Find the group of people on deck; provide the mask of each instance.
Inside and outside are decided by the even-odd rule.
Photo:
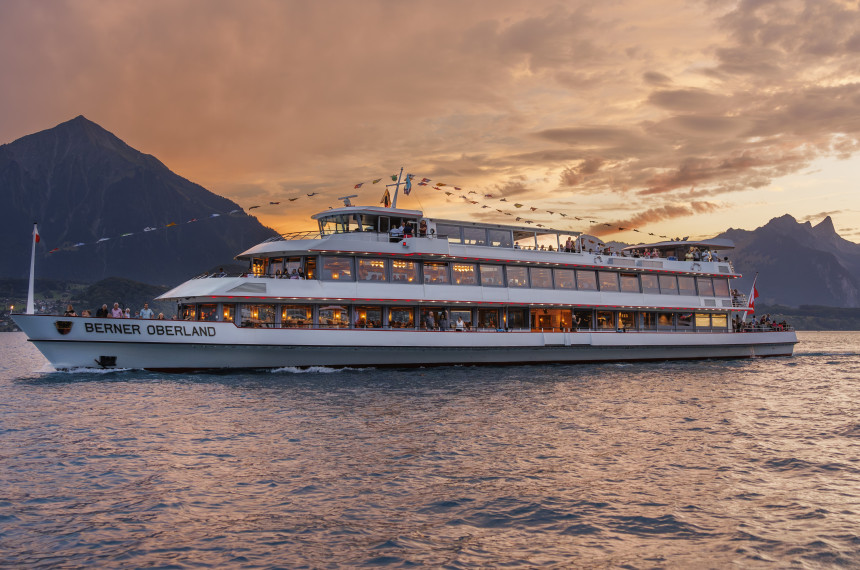
[[[95,315],[96,318],[108,318],[125,319],[132,318],[165,320],[164,314],[160,313],[156,316],[147,303],[144,303],[144,307],[136,314],[132,315],[130,308],[122,309],[118,302],[114,302],[113,308],[109,309],[107,304],[103,304],[101,308],[97,309]],[[84,310],[78,315],[72,304],[68,304],[63,316],[66,317],[91,317],[93,316],[89,310]]]

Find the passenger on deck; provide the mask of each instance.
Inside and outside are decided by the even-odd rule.
[[[419,236],[421,237],[425,237],[427,233],[427,224],[426,220],[422,219],[419,224]]]
[[[78,316],[73,307],[73,305],[69,304],[68,305],[63,315],[65,317],[76,317]]]
[[[439,322],[441,330],[446,331],[449,327],[449,323],[447,311],[442,311]]]
[[[564,251],[567,252],[573,252],[574,250],[574,245],[571,237],[569,236],[566,241],[564,247]]]
[[[122,318],[126,318],[127,319],[131,318],[131,315],[130,308],[127,307],[124,311],[123,314]]]
[[[139,315],[141,319],[152,319],[154,315],[153,311],[149,308],[148,303],[144,303],[144,308],[140,311]]]
[[[123,318],[123,312],[121,308],[119,306],[118,302],[115,302],[112,309],[111,308],[110,317],[113,318]]]
[[[458,331],[464,331],[466,326],[464,321],[459,316],[455,324],[455,330]]]
[[[109,311],[107,305],[108,304],[103,304],[101,308],[99,308],[96,312],[96,318],[107,318],[109,315]]]

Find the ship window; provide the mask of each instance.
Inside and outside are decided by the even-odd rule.
[[[268,275],[279,275],[283,274],[284,270],[283,258],[273,258],[269,260],[268,271]]]
[[[196,305],[181,305],[179,311],[179,316],[180,320],[196,320]]]
[[[387,281],[387,263],[385,259],[365,258],[357,258],[357,275],[359,281]]]
[[[616,272],[608,271],[598,271],[600,287],[600,291],[618,291],[619,289],[618,275]]]
[[[696,329],[701,330],[709,330],[711,326],[711,321],[710,314],[704,313],[695,313],[695,323]]]
[[[378,220],[378,229],[379,233],[388,233],[390,230],[390,223],[391,221],[389,217],[385,216],[380,216]]]
[[[615,313],[612,311],[597,311],[597,328],[603,330],[615,330]]]
[[[641,280],[642,292],[651,294],[660,293],[659,283],[658,280],[658,276],[653,274],[644,274],[640,276]]]
[[[282,327],[293,328],[307,327],[312,325],[312,305],[282,305],[281,319]]]
[[[655,330],[657,327],[657,313],[651,312],[642,312],[641,315],[641,326],[643,330]]]
[[[509,287],[529,287],[527,268],[522,266],[507,266],[506,273],[507,271],[507,281]]]
[[[552,277],[552,270],[549,268],[533,267],[529,269],[531,281],[531,286],[535,288],[553,288]]]
[[[452,309],[450,312],[450,325],[455,329],[458,318],[462,319],[467,329],[472,328],[472,311],[468,309]]]
[[[524,329],[528,328],[528,318],[529,313],[528,309],[522,308],[509,308],[507,311],[507,318],[506,327],[509,329]]]
[[[711,325],[713,329],[718,330],[726,330],[728,327],[728,318],[727,314],[721,313],[711,315]]]
[[[217,308],[217,304],[200,304],[198,312],[198,320],[203,321],[218,321],[217,315],[218,313]]]
[[[555,287],[559,289],[575,289],[575,279],[573,270],[565,269],[554,269]]]
[[[452,271],[454,285],[477,285],[477,269],[475,264],[459,263],[452,263],[451,267]]]
[[[674,325],[674,315],[671,313],[658,313],[657,323],[658,325],[658,330],[672,330]]]
[[[713,284],[710,277],[697,277],[696,281],[698,286],[699,294],[702,296],[714,296],[714,289]]]
[[[692,325],[692,321],[693,317],[692,313],[678,313],[677,316],[677,325],[679,329],[689,329]]]
[[[461,234],[461,228],[458,226],[447,224],[440,224],[436,223],[436,233],[438,238],[447,238],[450,243],[462,243]]]
[[[259,276],[265,273],[266,264],[266,260],[263,258],[252,258],[252,264],[251,268],[252,272],[255,276]]]
[[[316,279],[316,272],[317,258],[314,256],[305,258],[305,279]]]
[[[478,309],[478,327],[484,329],[490,329],[495,330],[499,328],[499,313],[497,309]]]
[[[424,262],[424,280],[426,284],[446,284],[450,282],[448,271],[448,262]]]
[[[240,306],[240,320],[241,326],[258,328],[269,327],[273,327],[275,320],[275,306],[270,304],[244,304]]]
[[[479,267],[480,273],[481,285],[486,286],[504,286],[504,279],[503,266],[481,264]]]
[[[392,307],[389,312],[389,323],[392,328],[414,328],[414,309],[411,307]]]
[[[286,276],[295,273],[297,274],[299,270],[302,266],[302,259],[299,257],[293,257],[284,259],[284,268],[282,274]]]
[[[678,289],[676,276],[672,275],[659,275],[660,290],[661,294],[667,294],[678,295]]]
[[[464,243],[467,245],[476,245],[485,246],[487,242],[486,228],[464,227],[463,232]]]
[[[228,322],[233,322],[235,314],[235,305],[231,304],[222,304],[222,313],[223,321]]]
[[[618,313],[618,327],[622,329],[629,330],[636,328],[635,323],[635,313],[628,311],[622,311]]]
[[[678,276],[679,292],[682,295],[686,295],[688,296],[692,295],[696,295],[695,278],[688,276]]]
[[[382,328],[383,311],[382,306],[355,306],[355,328]]]
[[[506,230],[490,229],[488,230],[489,242],[490,245],[496,247],[502,247],[511,248],[513,244],[511,231]]]
[[[319,312],[318,319],[320,327],[343,328],[349,327],[349,314],[348,307],[343,305],[325,305],[319,307]]]
[[[349,257],[344,257],[324,256],[322,259],[322,279],[334,281],[354,281],[353,262],[353,258]]]
[[[588,330],[593,329],[594,321],[594,317],[592,309],[586,310],[580,309],[578,310],[574,310],[574,318],[580,322],[576,323],[576,328],[581,329]]]
[[[576,270],[577,286],[578,290],[584,290],[597,291],[597,279],[595,271],[583,270]]]
[[[419,284],[419,265],[417,262],[400,260],[394,259],[391,263],[392,282],[402,284]]]
[[[640,293],[638,275],[633,274],[621,273],[620,278],[621,291],[626,292]]]
[[[722,278],[713,278],[714,288],[714,295],[718,297],[730,297],[730,287],[729,289],[728,279]]]

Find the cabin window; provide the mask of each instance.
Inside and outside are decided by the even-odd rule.
[[[677,325],[679,329],[688,330],[691,328],[693,321],[693,317],[692,313],[678,313],[677,316]]]
[[[728,315],[724,313],[720,313],[711,315],[711,325],[714,330],[728,330]]]
[[[511,231],[506,230],[490,229],[488,230],[489,242],[490,245],[496,247],[502,247],[511,248],[513,243]]]
[[[629,330],[636,330],[635,319],[635,313],[628,311],[620,311],[618,314],[618,327],[622,329]]]
[[[615,313],[612,311],[597,311],[597,328],[603,330],[616,330],[615,321]]]
[[[305,258],[305,271],[304,271],[306,279],[316,279],[316,272],[317,260],[315,256]]]
[[[487,233],[485,228],[465,227],[464,226],[463,231],[464,244],[469,245],[476,245],[485,246],[487,243]]]
[[[228,322],[233,322],[235,317],[235,304],[222,304],[222,313],[223,321]]]
[[[620,287],[622,292],[629,292],[638,293],[640,292],[639,285],[639,279],[637,274],[633,274],[622,273],[620,276]]]
[[[722,278],[713,278],[714,290],[714,295],[718,297],[730,297],[730,290],[729,286],[728,279]]]
[[[262,258],[253,258],[251,268],[253,275],[260,276],[265,274],[266,266],[266,259]]]
[[[414,309],[411,307],[392,307],[389,312],[389,323],[392,328],[414,328]]]
[[[344,305],[326,305],[319,307],[318,320],[320,327],[337,328],[345,328],[349,327],[349,314],[348,307]]]
[[[459,263],[452,263],[451,266],[454,284],[459,285],[477,285],[477,268],[475,264]]]
[[[657,313],[651,312],[642,312],[641,315],[641,328],[644,330],[656,330],[657,326]]]
[[[389,217],[385,216],[380,216],[378,220],[378,233],[389,233],[390,229],[390,225],[391,221]]]
[[[679,292],[682,295],[691,296],[695,296],[696,292],[695,279],[690,276],[678,276],[678,280]]]
[[[640,276],[642,289],[642,293],[653,294],[659,294],[660,290],[658,276],[653,274],[644,274]]]
[[[268,275],[282,275],[284,271],[283,258],[273,258],[269,260],[268,271]]]
[[[529,310],[524,308],[510,308],[507,310],[506,325],[508,329],[524,329],[528,328],[529,318]]]
[[[312,305],[282,305],[281,319],[282,327],[293,328],[299,328],[308,327],[312,325],[313,320]]]
[[[447,224],[442,224],[436,223],[436,233],[438,238],[447,238],[449,242],[457,244],[462,243],[461,234],[461,228],[458,226]]]
[[[485,286],[504,287],[504,277],[503,266],[482,264],[479,266],[480,272],[481,285]]]
[[[472,311],[469,309],[452,309],[450,312],[450,327],[455,328],[458,319],[462,319],[464,323],[467,330],[472,328]]]
[[[695,326],[697,330],[709,330],[711,327],[711,321],[710,314],[704,313],[695,313]]]
[[[661,294],[667,294],[678,295],[678,288],[676,276],[672,275],[659,275],[660,290]]]
[[[353,258],[349,257],[344,257],[324,256],[322,259],[322,279],[329,281],[354,281]]]
[[[698,286],[699,294],[702,296],[714,296],[714,289],[712,281],[710,277],[697,277],[696,280]]]
[[[355,306],[355,328],[381,328],[383,325],[383,310],[381,306]]]
[[[658,325],[658,330],[672,330],[674,327],[674,315],[671,313],[658,313],[657,323]]]
[[[218,321],[218,308],[217,304],[200,304],[198,312],[198,320],[203,321]]]
[[[496,309],[488,309],[480,308],[478,311],[478,327],[484,329],[490,329],[495,330],[499,328],[499,311]]]
[[[590,330],[594,328],[594,316],[592,310],[581,309],[573,310],[575,328],[587,330]]]
[[[597,291],[597,277],[595,271],[583,270],[576,270],[577,288],[579,290]]]
[[[450,283],[447,262],[424,262],[424,282],[427,284],[446,284]]]
[[[511,287],[529,287],[527,267],[521,266],[507,266],[506,270],[508,286]]]
[[[242,327],[265,328],[269,328],[275,325],[275,305],[267,304],[244,304],[240,306],[240,322]]]
[[[552,270],[549,268],[533,267],[529,269],[531,281],[531,286],[534,288],[553,288],[552,277]]]
[[[396,260],[392,260],[391,265],[392,282],[403,284],[419,284],[419,263],[412,261]]]
[[[565,269],[557,269],[553,270],[555,282],[555,288],[562,289],[575,289],[575,279],[573,270]]]
[[[600,289],[602,291],[619,291],[618,273],[610,271],[599,271],[598,273],[599,277]]]
[[[387,262],[385,259],[365,258],[357,258],[357,275],[359,281],[387,281]]]
[[[196,320],[196,305],[181,305],[179,309],[179,318],[182,320]]]
[[[282,275],[287,276],[294,274],[292,273],[298,274],[299,270],[302,269],[302,261],[301,257],[291,257],[284,260],[284,264]]]

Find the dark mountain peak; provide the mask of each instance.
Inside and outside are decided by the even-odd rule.
[[[836,231],[832,220],[829,215],[820,222],[812,228],[816,234],[823,237],[824,236],[835,235]]]
[[[797,226],[801,225],[794,217],[789,214],[785,214],[779,217],[773,218],[763,227],[765,228],[785,230],[793,230],[797,228]]]

